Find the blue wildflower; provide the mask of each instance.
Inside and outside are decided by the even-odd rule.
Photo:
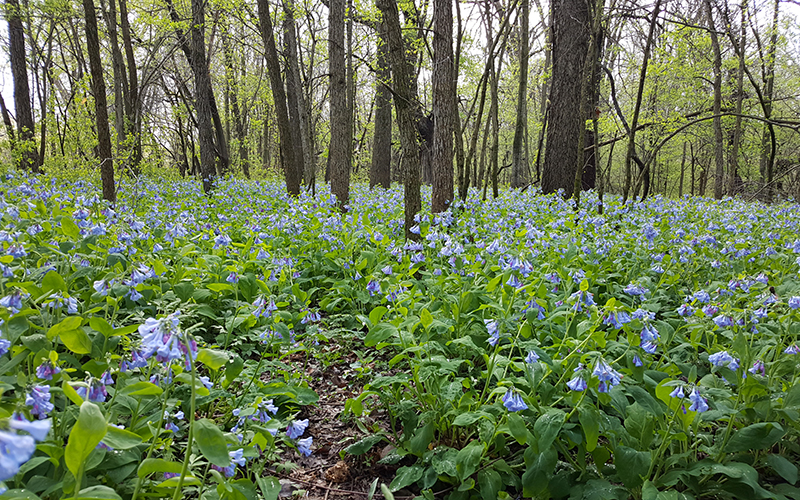
[[[528,406],[524,402],[519,394],[509,388],[508,390],[502,399],[504,405],[509,411],[514,412],[522,411],[528,409]]]
[[[689,408],[690,411],[695,411],[699,413],[706,412],[709,408],[709,406],[706,399],[701,396],[696,387],[695,387],[692,392],[689,396],[689,399],[692,403]]]
[[[287,426],[287,436],[291,439],[296,439],[300,437],[305,431],[309,424],[308,418],[303,420],[296,420]]]
[[[51,396],[49,386],[33,386],[26,398],[25,404],[31,407],[31,414],[38,417],[41,420],[45,419],[48,413],[54,409],[54,405],[50,402]]]
[[[311,455],[312,451],[310,447],[311,447],[313,440],[312,436],[307,438],[298,440],[297,445],[298,452],[307,457]]]

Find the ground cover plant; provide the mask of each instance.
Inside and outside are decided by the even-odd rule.
[[[483,203],[477,193],[440,215],[420,214],[412,231],[420,240],[404,241],[402,191],[355,187],[345,214],[338,211],[328,192],[289,198],[282,183],[224,181],[207,197],[197,182],[153,180],[123,183],[113,208],[100,200],[94,184],[10,174],[2,190],[0,338],[0,475],[8,498],[236,498],[278,498],[284,473],[320,451],[315,440],[319,394],[307,365],[338,363],[332,347],[345,346],[360,358],[350,364],[354,393],[337,416],[360,437],[343,441],[342,462],[384,466],[392,477],[369,479],[363,495],[457,499],[540,498],[798,498],[799,334],[800,206],[789,203],[770,206],[725,200],[654,198],[640,204],[607,200],[601,216],[596,198],[585,196],[579,209],[558,197],[510,191]]]

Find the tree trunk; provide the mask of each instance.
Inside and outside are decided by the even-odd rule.
[[[391,77],[389,66],[388,44],[385,23],[381,22],[378,27],[378,45],[375,96],[375,118],[371,166],[370,173],[370,188],[379,185],[388,189],[391,185],[391,172],[390,168],[391,160],[392,122],[391,95],[388,85]]]
[[[776,53],[778,38],[779,0],[774,0],[773,15],[769,41],[766,57],[766,68],[764,76],[764,113],[766,119],[770,119],[772,112],[772,103],[774,95],[774,88]],[[767,186],[767,200],[771,201],[773,175],[776,143],[774,130],[772,124],[765,124],[762,136],[760,160],[760,171],[762,180]]]
[[[590,24],[588,4],[585,0],[554,0],[552,4],[553,13],[552,34],[553,67],[550,96],[550,106],[546,145],[542,176],[542,192],[548,194],[563,190],[564,197],[570,197],[573,193],[576,171],[578,147],[581,131],[585,126],[585,118],[581,113],[580,93],[583,68],[590,37]]]
[[[208,193],[211,191],[216,174],[213,119],[211,105],[213,94],[210,75],[205,54],[205,17],[203,0],[192,0],[191,59],[195,83],[195,105],[200,153],[200,168],[204,192]]]
[[[686,149],[687,143],[684,141],[681,162],[680,175],[679,182],[678,197],[681,198],[683,197],[684,175],[685,171],[686,155]]]
[[[348,141],[351,124],[348,115],[346,62],[345,61],[345,16],[346,0],[331,0],[329,10],[329,63],[330,85],[330,141],[329,152],[331,192],[336,197],[339,208],[343,210],[349,199],[350,162],[351,158],[351,145]]]
[[[721,94],[722,90],[722,59],[719,41],[713,17],[712,7],[710,0],[704,0],[705,11],[711,42],[713,54],[713,90],[714,94],[713,103],[713,113],[715,116],[713,120],[714,140],[715,175],[714,182],[714,198],[721,199],[724,193],[724,176],[725,172],[724,159],[724,147],[722,127],[720,114],[722,98]]]
[[[83,0],[83,6],[85,15],[86,29],[87,52],[89,57],[92,93],[94,94],[96,126],[98,141],[98,155],[100,164],[103,198],[112,203],[116,201],[112,148],[108,120],[106,95],[100,51],[97,22],[95,8],[92,0]]]
[[[269,0],[257,0],[260,30],[265,47],[265,57],[273,96],[280,139],[280,147],[283,160],[283,166],[288,194],[295,196],[300,194],[300,181],[299,164],[295,157],[294,139],[292,136],[287,105],[286,95],[281,77],[279,59],[273,34],[274,32],[269,11]]]
[[[133,135],[132,153],[129,160],[130,166],[134,174],[139,174],[139,166],[142,156],[141,125],[141,104],[139,95],[137,69],[136,60],[134,54],[127,8],[127,0],[119,0],[120,12],[120,27],[127,64],[128,78],[128,89],[125,95],[125,102],[126,124],[129,135]]]
[[[22,17],[18,0],[6,0],[6,15],[8,20],[9,38],[9,52],[11,69],[14,85],[14,100],[17,125],[17,138],[15,142],[18,168],[30,169],[33,173],[39,173],[41,162],[37,152],[34,137],[34,124],[30,101],[31,100],[26,61],[26,53]]]
[[[292,132],[295,136],[295,158],[301,178],[305,179],[306,183],[311,184],[313,173],[309,164],[312,160],[308,138],[306,110],[299,68],[298,45],[296,35],[296,23],[294,15],[294,3],[290,0],[283,1],[284,9],[284,37],[286,64],[287,102]]]
[[[415,223],[415,217],[421,208],[419,168],[419,145],[417,139],[417,131],[415,121],[416,114],[415,97],[411,90],[412,72],[405,55],[397,7],[397,3],[393,0],[377,0],[378,7],[383,14],[388,42],[388,50],[391,58],[393,82],[395,91],[393,96],[403,152],[404,186],[405,235],[407,239],[418,240],[418,235],[410,232]]]
[[[452,0],[434,0],[434,23],[432,91],[434,122],[433,155],[432,164],[433,177],[431,209],[433,213],[444,212],[450,205],[454,197],[453,180],[453,165],[454,153],[453,146],[455,91],[453,53],[453,29]]]
[[[738,158],[741,141],[742,129],[742,120],[741,116],[744,93],[743,82],[744,84],[745,54],[747,20],[746,16],[748,8],[748,4],[747,0],[743,0],[741,6],[741,20],[739,46],[739,52],[738,56],[739,62],[736,78],[736,94],[735,111],[736,115],[735,120],[732,145],[730,153],[727,191],[730,196],[735,195],[736,185],[736,179],[738,175]]]
[[[116,0],[110,0],[107,7],[105,0],[101,0],[100,3],[102,12],[108,32],[111,50],[113,75],[114,83],[113,89],[114,95],[115,129],[117,136],[117,154],[121,155],[123,147],[126,142],[127,131],[125,125],[125,96],[127,93],[127,80],[123,56],[119,45],[117,29]]]
[[[527,185],[529,181],[528,176],[528,159],[524,149],[524,138],[527,127],[527,94],[528,72],[529,46],[529,0],[521,0],[520,5],[521,9],[519,41],[519,77],[517,97],[516,122],[512,146],[512,173],[511,188],[519,188]]]
[[[233,117],[235,137],[237,143],[239,160],[244,176],[249,179],[250,178],[249,157],[244,129],[244,122],[239,105],[239,89],[238,80],[234,66],[234,59],[233,52],[230,42],[230,35],[228,29],[228,23],[224,21],[222,29],[222,45],[224,54],[225,74],[229,87],[228,89],[230,106]]]

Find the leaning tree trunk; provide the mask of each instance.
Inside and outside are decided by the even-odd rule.
[[[297,196],[300,192],[300,174],[295,156],[294,138],[292,137],[287,105],[286,95],[281,77],[280,63],[273,34],[274,32],[269,11],[269,0],[258,0],[257,5],[262,39],[265,46],[265,58],[272,91],[279,133],[280,146],[287,189],[290,195]]]
[[[370,173],[370,188],[379,185],[388,189],[391,185],[391,147],[392,125],[391,96],[389,85],[391,76],[389,65],[388,40],[387,40],[385,23],[381,22],[378,27],[379,34],[375,91],[375,118],[371,166]]]
[[[542,192],[548,194],[563,190],[564,197],[570,197],[573,191],[576,168],[579,139],[581,131],[585,126],[585,117],[581,112],[580,92],[582,80],[581,76],[590,38],[590,21],[587,0],[554,0],[552,6],[553,13],[552,32],[552,54],[553,58],[549,116],[547,132],[547,140],[542,175]]]
[[[87,50],[89,58],[92,91],[94,95],[96,124],[98,140],[98,153],[100,164],[103,198],[112,203],[116,201],[112,149],[108,120],[106,95],[101,58],[95,7],[92,0],[83,0],[83,6],[85,15]]]
[[[453,29],[452,0],[434,0],[434,8],[433,73],[432,77],[433,95],[434,133],[432,163],[432,205],[431,209],[433,213],[445,211],[453,200],[454,193],[453,184],[453,161],[454,155],[453,144],[455,92],[453,62]]]
[[[29,169],[35,173],[39,173],[40,159],[37,152],[34,137],[34,122],[30,102],[31,98],[27,71],[23,24],[18,0],[6,0],[6,15],[8,20],[9,38],[9,52],[12,76],[14,83],[14,100],[17,123],[17,140],[15,145],[19,155],[17,160],[19,168]]]
[[[330,173],[331,191],[336,198],[339,207],[343,210],[349,199],[350,164],[351,154],[351,145],[348,141],[350,122],[348,115],[346,65],[345,64],[345,0],[331,0],[329,11],[329,62],[330,84],[330,131],[329,164]]]

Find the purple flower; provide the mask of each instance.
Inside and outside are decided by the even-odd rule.
[[[21,435],[5,431],[0,431],[0,481],[4,481],[13,478],[19,470],[20,466],[29,460],[32,456],[36,448],[35,439],[31,436]]]
[[[724,315],[720,315],[713,318],[714,323],[720,328],[729,327],[733,325],[733,321],[731,317]]]
[[[722,351],[716,353],[709,356],[708,359],[714,366],[728,366],[732,370],[736,370],[739,366],[738,360],[734,358],[726,351]]]
[[[535,351],[531,350],[530,350],[525,358],[525,362],[529,364],[533,364],[539,361],[539,356]]]
[[[253,302],[253,306],[257,308],[251,313],[256,317],[265,317],[278,309],[273,300],[271,300],[268,304],[264,296],[260,296]]]
[[[670,396],[674,398],[683,399],[685,396],[683,389],[683,386],[677,386],[670,394]]]
[[[303,420],[296,420],[287,426],[287,436],[291,439],[296,439],[300,437],[305,431],[309,424],[308,418]]]
[[[631,283],[625,287],[624,292],[632,296],[643,296],[648,290],[641,285]]]
[[[28,394],[25,401],[26,405],[31,407],[31,414],[38,417],[41,420],[45,419],[48,413],[54,409],[54,405],[50,402],[51,396],[49,386],[34,386]]]
[[[528,409],[528,406],[524,402],[519,394],[509,388],[505,395],[503,396],[502,400],[504,405],[509,411],[513,412],[522,411]]]
[[[380,293],[381,287],[380,289],[380,285],[376,280],[372,280],[367,284],[366,289],[370,294],[370,296],[374,296],[376,293]]]
[[[634,354],[633,357],[632,361],[634,365],[634,366],[639,367],[643,366],[643,363],[641,359],[638,355],[639,354]]]
[[[58,367],[53,365],[53,363],[49,360],[45,360],[36,370],[36,376],[41,379],[48,380],[52,380],[53,376],[57,374],[61,371]]]
[[[715,305],[710,304],[705,306],[702,309],[703,313],[707,316],[712,316],[718,312],[719,308]]]
[[[599,388],[600,392],[607,392],[607,390],[619,384],[621,380],[622,375],[611,367],[604,359],[599,358],[592,372],[593,375],[598,377],[600,384]]]
[[[16,290],[11,294],[4,297],[0,300],[0,305],[10,310],[11,315],[17,314],[23,307],[22,300],[22,296],[20,291]]]
[[[108,293],[112,284],[113,284],[113,280],[109,282],[105,280],[99,280],[93,282],[93,287],[97,293],[101,296],[106,296]]]
[[[489,334],[487,341],[491,346],[496,346],[499,341],[499,337],[498,326],[497,320],[484,319],[485,325]]]
[[[312,436],[307,438],[298,440],[297,445],[298,452],[307,457],[311,455],[312,451],[310,447],[311,447],[313,440]]]
[[[694,309],[688,304],[682,304],[677,310],[678,314],[681,316],[685,317],[690,316],[694,313]]]
[[[513,274],[512,273],[506,283],[505,284],[514,288],[518,288],[522,286],[522,282]]]
[[[711,298],[707,291],[703,290],[699,290],[693,294],[693,299],[701,303],[707,304],[711,299]]]
[[[642,341],[640,345],[640,346],[646,353],[650,354],[654,354],[657,350],[658,345],[653,341]]]
[[[766,376],[765,367],[764,363],[760,360],[756,360],[751,368],[748,369],[749,372],[753,374],[758,374],[759,372],[762,376]]]
[[[578,375],[573,378],[566,384],[568,388],[574,391],[578,392],[586,390],[587,384],[583,377]]]
[[[0,338],[0,356],[1,356],[8,352],[8,350],[11,346],[11,342],[3,338]]]
[[[246,464],[246,460],[243,456],[243,449],[239,449],[234,451],[229,452],[229,456],[231,461],[230,465],[226,467],[219,467],[215,465],[212,465],[212,468],[218,471],[223,473],[227,478],[233,477],[235,474],[236,465],[244,466]]]
[[[701,413],[707,411],[709,408],[707,400],[700,395],[696,387],[695,387],[692,392],[689,396],[688,399],[692,402],[689,408],[690,411],[695,411]]]
[[[240,278],[240,277],[237,273],[233,272],[232,271],[226,279],[227,282],[235,284],[239,282]]]
[[[189,361],[186,356],[188,352],[185,344],[182,340],[179,325],[180,310],[162,319],[148,318],[144,324],[139,326],[139,332],[142,337],[143,354],[147,359],[155,353],[158,361],[165,362],[184,359],[188,365]],[[196,342],[191,341],[192,360],[196,358],[197,354]]]
[[[785,354],[800,354],[800,348],[796,343],[787,347],[784,351]]]
[[[800,308],[800,296],[793,296],[789,298],[788,303],[789,307],[792,309],[796,309]]]
[[[10,429],[26,432],[32,436],[35,441],[44,441],[49,433],[52,423],[51,419],[41,420],[30,422],[21,413],[14,413],[8,423]]]

